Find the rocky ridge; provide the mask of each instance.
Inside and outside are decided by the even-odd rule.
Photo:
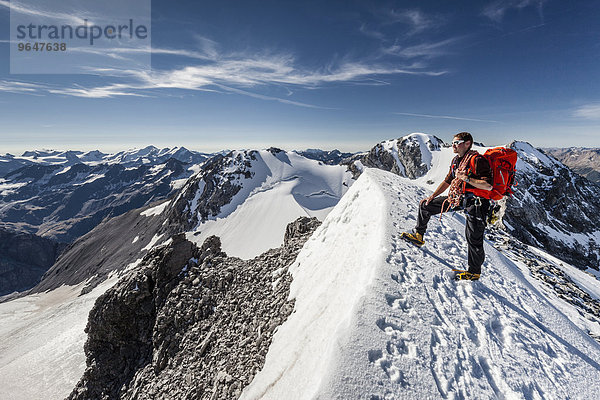
[[[68,399],[153,399],[157,398],[188,399],[235,399],[261,368],[274,332],[293,310],[293,302],[288,301],[291,277],[287,270],[310,235],[319,224],[318,220],[303,217],[288,226],[283,247],[271,250],[252,260],[246,261],[226,256],[221,250],[218,237],[209,237],[200,248],[185,239],[184,235],[175,235],[171,243],[151,250],[138,267],[100,297],[90,315],[87,328],[88,338],[85,347],[88,368]]]
[[[337,149],[329,151],[322,150],[318,149],[307,149],[303,151],[294,151],[298,154],[310,159],[312,159],[323,162],[324,164],[331,165],[336,165],[345,163],[347,159],[348,160],[356,156],[356,153],[349,153],[341,152]]]

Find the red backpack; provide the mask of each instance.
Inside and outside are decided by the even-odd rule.
[[[478,189],[468,189],[478,196],[494,200],[500,200],[506,195],[513,195],[512,186],[514,184],[515,168],[517,160],[517,153],[512,149],[501,147],[488,149],[483,155],[489,162],[492,173],[493,180],[492,184],[493,188],[489,191]],[[474,168],[475,157],[471,158],[471,168]]]

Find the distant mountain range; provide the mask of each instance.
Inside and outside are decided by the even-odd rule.
[[[577,173],[596,183],[600,183],[600,148],[580,148],[572,147],[570,148],[545,148],[542,150],[551,155]]]
[[[188,178],[199,170],[201,163],[213,155],[188,150],[182,147],[158,149],[152,145],[142,149],[124,151],[113,154],[106,154],[99,151],[27,151],[22,156],[0,155],[0,226],[5,243],[18,244],[21,256],[17,257],[9,246],[0,246],[0,295],[32,287],[54,262],[59,253],[56,249],[62,249],[97,226],[103,219],[120,215],[128,211],[165,199],[180,189]],[[35,251],[41,261],[29,270],[23,267],[22,255]]]
[[[198,164],[209,158],[213,154],[190,151],[184,147],[164,148],[160,149],[153,146],[148,146],[142,149],[133,149],[112,154],[101,152],[97,150],[88,152],[76,151],[37,150],[24,152],[20,157],[9,154],[0,155],[0,178],[22,167],[34,165],[54,165],[71,166],[77,164],[84,164],[90,166],[95,166],[101,164],[113,165],[118,164],[126,167],[144,165],[156,165],[165,162],[170,158],[189,164]]]
[[[302,151],[294,151],[297,153],[307,158],[317,160],[329,165],[336,165],[344,163],[344,161],[349,159],[357,153],[343,153],[336,149],[334,150],[328,151],[317,149],[307,149]]]

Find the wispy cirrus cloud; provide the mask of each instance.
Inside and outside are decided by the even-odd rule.
[[[397,40],[396,36],[400,31],[403,39],[411,39],[415,36],[429,32],[445,25],[445,21],[442,17],[425,13],[418,9],[404,9],[400,10],[388,8],[380,8],[373,12],[375,21],[368,24],[364,22],[360,23],[359,31],[365,35],[383,41]]]
[[[461,37],[457,37],[435,42],[428,42],[410,45],[405,45],[395,44],[382,50],[384,53],[393,55],[408,59],[419,58],[434,58],[449,54],[454,50],[452,49],[464,39]]]
[[[392,10],[387,10],[386,13],[388,23],[403,23],[409,26],[408,34],[416,34],[427,30],[434,26],[436,19],[417,9],[411,9],[409,10],[404,10],[400,11]]]
[[[578,118],[600,120],[600,103],[593,103],[578,107],[573,113],[574,116]]]
[[[374,13],[377,23],[368,24],[364,23],[360,26],[360,31],[366,36],[379,40],[381,44],[379,51],[379,57],[395,57],[407,60],[419,58],[431,65],[432,59],[453,53],[456,49],[455,45],[462,41],[465,37],[450,37],[446,34],[440,39],[439,34],[439,29],[448,23],[447,19],[442,16],[428,14],[418,9],[406,9],[400,10],[387,8],[383,8]]]
[[[376,39],[380,41],[385,41],[387,37],[386,36],[383,32],[377,30],[372,28],[368,24],[364,22],[360,24],[359,30],[363,35]]]
[[[500,1],[495,1],[484,8],[482,15],[490,19],[495,22],[501,22],[504,18],[507,12],[512,9],[523,9],[529,7],[533,7],[537,8],[539,15],[543,20],[543,9],[544,3],[548,0],[498,0]]]
[[[426,13],[416,8],[406,9],[381,8],[376,10],[373,14],[383,28],[384,27],[393,25],[396,26],[401,25],[405,28],[403,32],[404,35],[412,35],[424,32],[431,29],[436,26],[443,24],[443,20],[438,16]]]
[[[420,114],[414,113],[396,112],[395,115],[399,115],[417,117],[429,118],[440,119],[444,119],[461,120],[468,121],[483,122],[498,123],[499,121],[481,119],[461,117],[454,116],[440,115]]]
[[[52,88],[47,90],[48,93],[65,95],[77,97],[92,98],[108,98],[120,96],[126,96],[149,97],[135,91],[135,86],[124,84],[113,84],[94,87],[86,87],[79,85],[75,85],[71,87],[59,88]]]
[[[174,56],[198,60],[204,60],[209,61],[213,60],[213,55],[207,54],[205,52],[194,50],[147,47],[113,47],[109,48],[97,47],[71,47],[68,52],[73,53],[109,57],[114,59],[129,60],[133,57],[140,56],[146,54],[155,56],[157,55]]]
[[[203,53],[198,53],[199,63],[169,70],[122,70],[98,69],[89,71],[101,75],[114,75],[119,77],[119,82],[93,86],[75,85],[66,87],[32,88],[33,92],[89,98],[106,98],[122,96],[160,96],[162,91],[169,90],[200,91],[216,91],[234,93],[251,97],[305,107],[321,107],[289,99],[292,92],[289,88],[301,88],[318,89],[330,84],[342,84],[382,85],[380,77],[396,75],[415,75],[438,76],[447,73],[442,70],[428,70],[419,65],[411,65],[403,67],[386,64],[378,64],[356,61],[347,61],[316,70],[301,68],[293,56],[288,54],[269,54],[246,56],[241,54],[229,55],[214,54],[206,58]],[[279,97],[256,92],[268,87],[283,88],[286,93]],[[168,51],[163,49],[163,54],[187,54],[186,51]]]
[[[47,89],[47,86],[39,84],[24,82],[5,80],[0,80],[0,92],[17,93],[21,94],[40,95],[43,91]]]

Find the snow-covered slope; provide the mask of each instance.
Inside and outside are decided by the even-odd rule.
[[[85,355],[82,349],[87,336],[84,331],[87,321],[87,317],[96,299],[117,281],[116,277],[107,280],[90,293],[81,296],[81,289],[86,285],[64,286],[50,292],[34,294],[5,303],[0,303],[0,338],[0,398],[15,400],[48,399],[63,399],[69,394],[85,369]]]
[[[432,219],[425,248],[414,248],[399,239],[399,232],[413,228],[417,203],[429,193],[413,182],[384,171],[367,169],[305,245],[292,269],[293,279],[290,296],[296,299],[295,311],[279,329],[269,350],[265,366],[242,395],[242,399],[357,399],[474,398],[478,399],[519,398],[537,399],[600,398],[600,346],[584,331],[590,326],[578,326],[565,311],[570,306],[551,293],[545,293],[523,264],[512,261],[486,243],[487,256],[481,281],[456,283],[451,277],[451,268],[465,266],[466,244],[463,239],[464,219],[461,214],[445,215],[441,223]],[[598,281],[589,280],[588,284],[598,289]]]
[[[223,250],[229,255],[248,259],[280,245],[287,224],[301,216],[317,217],[322,220],[337,203],[353,181],[346,167],[325,165],[315,160],[308,159],[294,152],[287,152],[276,149],[255,151],[235,151],[219,160],[214,166],[208,165],[186,184],[174,207],[184,209],[183,215],[189,224],[188,239],[200,244],[209,236],[216,235],[221,238]]]

